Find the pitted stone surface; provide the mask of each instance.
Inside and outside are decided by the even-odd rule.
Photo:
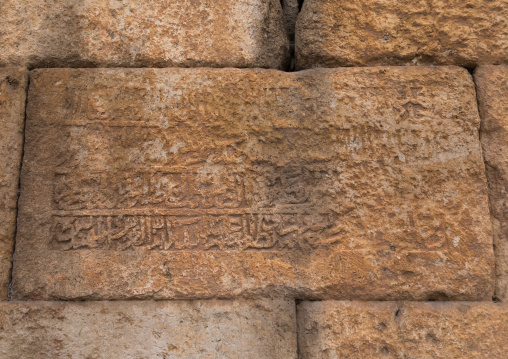
[[[479,123],[472,77],[461,68],[414,68],[323,69],[290,74],[271,70],[154,69],[39,70],[31,72],[31,78],[12,298],[22,299],[222,298],[285,295],[301,298],[366,299],[490,299],[493,293],[493,269],[492,236],[484,168],[478,136]]]
[[[470,0],[466,1],[458,0],[445,1],[441,0],[356,0],[347,1],[326,0],[306,0],[298,19],[296,33],[296,62],[299,69],[319,67],[390,65],[418,65],[425,64],[473,67],[478,64],[491,64],[508,63],[508,2],[504,0]]]
[[[0,56],[0,66],[57,67],[247,67],[283,68],[288,60],[288,42],[284,28],[282,10],[279,0],[175,0],[171,1],[97,0],[70,1],[54,0],[5,0],[1,2],[0,23],[0,38],[2,45]]]
[[[496,261],[496,297],[502,300],[508,300],[508,66],[481,66],[475,73],[475,77],[478,93],[479,107],[482,121],[481,130],[481,140],[486,166],[489,188],[489,197],[494,233],[494,241]]]
[[[11,264],[16,224],[16,213],[18,193],[19,174],[22,154],[26,94],[28,77],[28,72],[24,70],[15,68],[0,69],[0,300],[6,299],[10,280]]]
[[[12,302],[0,303],[0,357],[4,359],[81,358],[155,358],[178,359],[182,358],[247,359],[296,359],[296,331],[295,308],[293,301],[258,301],[254,302],[236,301],[162,302],[142,301],[122,302]]]
[[[304,302],[298,305],[298,331],[300,359],[363,358],[391,358],[395,359],[418,358],[504,358],[508,350],[508,306],[504,304],[460,302],[399,303],[391,302]]]

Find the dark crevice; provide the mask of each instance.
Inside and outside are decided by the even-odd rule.
[[[438,302],[449,301],[454,301],[455,299],[448,294],[440,291],[436,291],[428,294],[427,301],[431,302],[440,301]]]
[[[304,0],[298,0],[298,8],[299,12],[301,11],[303,6]]]
[[[466,68],[466,70],[470,73],[473,84],[475,88],[475,94],[476,106],[477,112],[480,118],[480,127],[478,130],[478,136],[480,142],[481,140],[481,130],[482,124],[480,110],[480,101],[478,95],[478,88],[475,79],[474,74],[476,70],[476,68]],[[483,160],[486,165],[485,157],[484,159],[482,146],[479,147],[482,151],[482,156]],[[485,173],[487,173],[486,169],[485,168]]]
[[[394,316],[394,318],[396,321],[403,312],[403,308],[398,308],[395,313]]]
[[[28,100],[28,94],[30,83],[30,73],[28,73],[26,82],[25,99],[25,103],[23,125],[22,134],[21,153],[18,173],[19,173],[17,193],[16,209],[15,220],[14,237],[12,250],[11,257],[11,266],[9,276],[9,282],[7,294],[7,301],[11,301],[12,297],[13,278],[14,262],[14,255],[16,250],[16,246],[18,229],[19,200],[21,192],[21,169],[23,162],[24,157],[25,139],[25,134],[27,114]]]
[[[294,72],[296,71],[295,58],[295,49],[294,40],[292,41],[290,41],[290,58],[288,67],[286,71],[287,72]]]
[[[294,11],[296,11],[295,6],[295,2],[291,3],[293,4],[292,8],[291,6],[286,8],[284,5],[284,0],[280,0],[283,8],[285,20],[289,28],[286,28],[289,42],[290,50],[290,59],[288,67],[286,70],[288,72],[295,72],[295,42],[296,24],[296,20],[298,16],[302,9],[305,0],[297,0],[297,12],[295,15]],[[291,18],[293,20],[287,20]]]
[[[296,299],[295,302],[295,313],[296,327],[295,325],[296,333],[296,358],[300,358],[301,357],[300,348],[299,326],[298,310],[299,304],[303,301],[301,300]]]

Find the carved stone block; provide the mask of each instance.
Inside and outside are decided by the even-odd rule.
[[[2,44],[0,55],[0,66],[24,65],[32,67],[248,67],[283,68],[289,60],[289,47],[284,27],[282,10],[280,0],[176,0],[170,1],[98,0],[65,1],[59,0],[33,0],[29,1],[3,0],[0,15],[0,37]]]
[[[0,303],[0,357],[4,359],[69,358],[215,358],[270,359],[274,358],[296,359],[296,326],[294,301],[205,301],[189,302],[167,301],[163,302],[145,301],[115,302],[14,302]]]
[[[494,233],[494,242],[496,261],[496,298],[503,300],[508,300],[508,66],[482,66],[476,70],[475,77],[478,93],[479,107],[482,121],[481,130],[481,140],[486,166],[489,189],[489,197]]]
[[[285,73],[269,70],[154,69],[38,70],[32,72],[29,101],[13,291],[14,299],[212,298],[287,295],[301,298],[370,299],[487,299],[493,295],[493,253],[485,174],[478,135],[479,122],[472,79],[465,69],[446,67],[442,68],[385,68],[318,70],[299,73]]]
[[[392,65],[454,65],[473,67],[479,64],[493,64],[506,63],[508,59],[508,2],[504,0],[470,0],[466,2],[461,0],[358,0],[339,1],[335,0],[305,0],[303,8],[298,18],[296,33],[296,66],[300,69],[319,67]]]
[[[304,302],[298,305],[298,334],[300,359],[321,359],[344,358],[356,359],[371,358],[388,358],[392,359],[415,358],[504,358],[508,350],[508,306],[486,302],[481,303],[461,302],[402,303],[388,302],[341,302],[326,301],[322,302]]]
[[[22,152],[26,94],[28,77],[28,72],[22,69],[9,68],[0,70],[0,300],[6,300],[10,278],[12,254],[14,246],[18,192],[19,176]]]

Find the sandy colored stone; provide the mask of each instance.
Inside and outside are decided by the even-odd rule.
[[[12,65],[34,67],[247,67],[283,68],[288,60],[288,43],[284,29],[282,9],[279,0],[177,0],[170,1],[150,0],[146,1],[122,0],[31,0],[1,0],[0,5],[0,40],[2,47],[0,54],[0,66]]]
[[[116,358],[215,359],[270,359],[275,358],[296,359],[296,325],[294,301],[258,301],[254,302],[236,301],[161,302],[145,301],[123,302],[12,302],[0,303],[0,357],[4,359]]]
[[[22,153],[26,95],[28,76],[28,72],[17,68],[0,69],[0,300],[6,299],[10,280],[12,252],[13,252],[16,221],[19,175]]]
[[[303,8],[298,18],[296,34],[296,60],[298,69],[321,67],[391,65],[418,65],[425,64],[454,65],[473,67],[478,64],[491,64],[508,63],[508,2],[504,0],[378,0],[352,0],[348,1],[326,0],[305,0]]]
[[[486,167],[489,186],[489,197],[494,235],[494,242],[496,261],[496,298],[503,300],[508,300],[508,66],[482,66],[476,70],[475,75],[480,113],[482,121],[481,128],[481,140]]]
[[[478,136],[479,124],[473,80],[467,71],[460,68],[407,68],[323,69],[290,74],[271,70],[154,69],[36,70],[31,75],[17,242],[13,277],[13,299],[223,298],[286,295],[301,298],[366,299],[491,299],[493,292],[493,251],[485,172]]]
[[[489,302],[408,302],[404,303],[388,302],[342,302],[327,301],[323,302],[303,302],[298,305],[298,335],[300,359],[365,358],[407,359],[442,358],[505,358],[508,351],[508,305]]]

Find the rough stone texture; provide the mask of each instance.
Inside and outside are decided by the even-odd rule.
[[[28,72],[24,70],[15,68],[0,69],[0,300],[6,299],[10,280],[11,264],[16,223],[17,194],[23,142],[23,133]]]
[[[298,334],[300,359],[365,358],[398,358],[402,359],[415,358],[505,358],[508,351],[508,306],[504,304],[460,302],[401,303],[389,302],[304,302],[298,305]]]
[[[351,66],[445,64],[472,67],[478,64],[495,64],[508,62],[508,2],[504,0],[360,0],[341,1],[333,0],[306,0],[298,18],[296,34],[296,56],[297,68]]]
[[[225,301],[173,302],[125,302],[31,302],[8,302],[0,304],[0,357],[4,359],[85,358],[163,358],[168,359],[197,358],[259,359],[264,358],[296,359],[296,329],[295,306],[293,301],[229,302]]]
[[[288,43],[284,29],[282,9],[279,0],[179,0],[175,1],[93,0],[31,0],[0,0],[0,40],[2,47],[0,54],[0,66],[15,64],[31,67],[193,67],[201,66],[212,67],[253,67],[282,68],[288,59]]]
[[[473,80],[466,70],[452,67],[434,68],[407,68],[323,69],[290,74],[271,70],[156,69],[36,70],[31,75],[18,231],[13,276],[13,299],[197,298],[286,295],[300,298],[367,299],[490,299],[493,294],[494,264],[486,179],[478,135],[479,124]]]
[[[496,261],[496,297],[502,300],[508,300],[508,66],[482,66],[475,71],[475,78],[477,87],[480,113],[482,121],[481,130],[481,142],[483,149],[489,185],[489,198],[494,234],[494,241]]]

